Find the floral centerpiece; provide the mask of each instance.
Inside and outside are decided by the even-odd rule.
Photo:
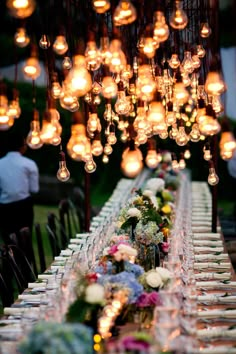
[[[62,323],[62,324],[50,322],[38,322],[33,328],[29,334],[20,344],[18,348],[18,352],[24,354],[51,354],[55,353],[60,354],[78,354],[78,347],[80,354],[93,354],[93,334],[92,329],[87,326],[78,323],[74,324]]]

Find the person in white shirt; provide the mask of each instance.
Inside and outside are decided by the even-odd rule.
[[[19,230],[25,227],[29,227],[32,232],[33,221],[34,215],[32,195],[39,192],[39,172],[36,163],[31,159],[22,155],[26,152],[26,144],[23,136],[17,135],[8,140],[9,146],[8,151],[6,155],[0,159],[0,230],[2,238],[6,245],[10,243],[9,235],[13,233],[18,234]]]

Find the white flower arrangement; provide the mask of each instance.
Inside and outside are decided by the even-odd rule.
[[[126,244],[120,243],[117,248],[118,250],[114,253],[114,257],[116,261],[120,261],[122,260],[126,261],[135,258],[137,255],[137,250],[134,248]]]
[[[97,283],[93,283],[93,284],[88,285],[85,291],[85,301],[91,304],[103,304],[105,300],[105,291],[103,286]]]
[[[138,209],[134,207],[130,208],[129,208],[127,212],[127,216],[130,217],[137,217],[135,218],[140,219],[142,215],[139,209]]]
[[[156,193],[163,190],[165,186],[165,181],[161,178],[150,178],[147,182],[145,186],[145,189],[147,189],[151,190],[154,194],[155,196],[156,194]]]
[[[156,271],[160,276],[162,280],[163,284],[164,285],[168,283],[171,278],[171,273],[168,269],[161,267],[156,267]]]
[[[153,191],[149,189],[145,189],[145,191],[144,189],[142,193],[143,195],[144,196],[149,197],[149,198],[153,196],[154,196],[154,195]]]
[[[148,273],[147,271],[146,280],[147,285],[153,288],[158,288],[163,286],[163,282],[161,277],[159,273],[155,270],[150,270]]]

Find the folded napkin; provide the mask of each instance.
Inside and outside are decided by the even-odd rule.
[[[216,289],[235,289],[236,287],[236,281],[230,281],[226,283],[218,281],[197,281],[196,283],[196,287],[197,289],[201,288]]]
[[[193,353],[196,354],[236,354],[236,348],[227,346],[209,346],[211,347],[202,348],[199,350],[193,350]]]
[[[210,302],[215,304],[219,304],[236,303],[236,296],[232,296],[228,295],[227,296],[223,295],[209,294],[210,295],[203,295],[197,296],[197,301],[200,302]]]
[[[82,250],[81,249],[81,248],[83,244],[70,244],[69,243],[68,248],[74,251]]]
[[[218,262],[218,261],[223,260],[229,260],[229,255],[226,253],[222,253],[218,255],[212,254],[195,254],[194,256],[195,262],[204,261],[214,261],[214,260]]]
[[[39,274],[38,277],[38,279],[42,280],[46,280],[50,278],[55,276],[55,274],[54,273],[48,274],[42,273],[44,274]]]
[[[4,315],[20,315],[25,311],[25,307],[5,307],[3,310]]]
[[[194,269],[200,269],[205,268],[216,269],[220,270],[221,269],[231,269],[231,263],[229,262],[216,263],[212,262],[208,262],[202,263],[204,262],[197,262],[199,263],[194,263]]]
[[[230,310],[221,310],[215,309],[213,310],[208,310],[198,311],[197,316],[198,314],[198,318],[203,319],[207,318],[205,319],[220,318],[229,318],[234,319],[234,317],[236,322],[236,309]]]
[[[71,244],[82,244],[86,243],[86,239],[76,238],[71,238],[70,241]]]
[[[211,231],[211,227],[209,226],[192,226],[192,230],[193,234],[195,232],[209,232]],[[221,227],[219,226],[217,226],[217,231],[219,232],[221,231]]]
[[[228,338],[235,338],[236,336],[236,329],[230,329],[223,327],[220,327],[211,329],[210,328],[198,330],[197,333],[198,338],[200,338],[200,339],[205,337],[210,338],[217,338],[221,337]]]
[[[19,294],[18,297],[18,299],[23,300],[39,300],[44,296],[46,295],[42,294],[44,295],[40,294]]]
[[[200,246],[196,246],[195,245],[194,250],[195,253],[210,252],[214,253],[219,252],[223,252],[224,250],[223,246],[221,247],[214,247]]]
[[[74,252],[68,249],[65,250],[63,250],[60,252],[60,256],[71,256],[73,253]]]
[[[207,272],[204,272],[200,273],[195,273],[195,279],[203,279],[207,280],[214,279],[227,280],[231,279],[231,273],[227,272],[221,273]]]
[[[219,233],[194,233],[193,235],[193,239],[196,240],[200,239],[207,240],[205,239],[213,240],[217,240],[221,239],[221,234]]]
[[[191,222],[192,227],[199,227],[197,226],[206,227],[211,227],[211,221],[202,221],[204,220],[198,221],[193,221],[192,219],[192,224]]]
[[[196,246],[221,246],[223,245],[223,241],[221,240],[193,240],[193,245]]]

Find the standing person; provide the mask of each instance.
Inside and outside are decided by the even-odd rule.
[[[9,236],[12,233],[16,233],[17,237],[20,229],[27,226],[32,232],[33,221],[34,215],[32,194],[39,192],[39,175],[38,168],[35,162],[29,158],[23,156],[27,148],[24,137],[19,135],[16,135],[7,140],[9,145],[7,154],[0,159],[0,230],[2,238],[6,245],[10,243]]]

